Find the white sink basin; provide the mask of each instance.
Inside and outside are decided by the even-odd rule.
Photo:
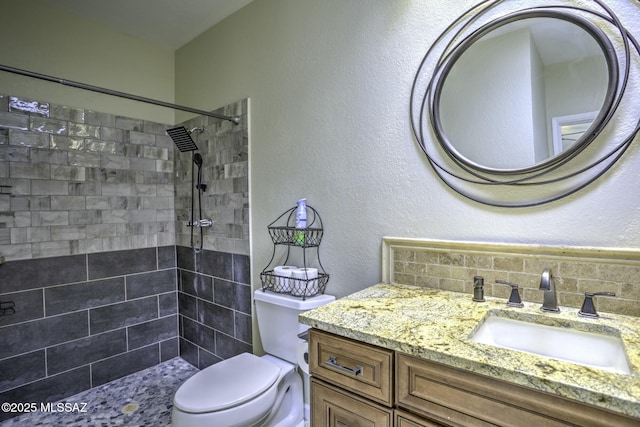
[[[571,328],[555,327],[524,321],[510,319],[489,314],[480,326],[470,337],[471,341],[529,353],[600,369],[621,374],[628,374],[632,372],[622,340],[617,336],[586,332]]]

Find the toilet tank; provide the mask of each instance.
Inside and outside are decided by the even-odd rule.
[[[336,297],[329,295],[320,295],[303,299],[285,294],[280,294],[256,290],[254,294],[255,307],[261,342],[265,352],[297,365],[296,351],[299,340],[297,334],[306,331],[309,327],[298,322],[298,314],[334,301]]]

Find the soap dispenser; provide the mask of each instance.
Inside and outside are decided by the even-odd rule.
[[[295,244],[303,246],[305,243],[305,233],[304,229],[308,226],[307,225],[306,198],[302,198],[297,202],[297,206],[295,216],[295,226],[296,230],[294,240],[295,238]]]
[[[474,279],[474,288],[473,292],[474,292],[472,300],[475,302],[485,302],[484,295],[484,278],[481,276],[475,276]]]

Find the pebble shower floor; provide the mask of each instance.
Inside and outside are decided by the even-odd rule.
[[[10,419],[0,423],[0,427],[109,427],[113,426],[136,427],[165,427],[170,425],[173,396],[180,385],[199,370],[180,358],[175,358],[158,365],[64,399],[72,410],[68,412],[35,412]]]

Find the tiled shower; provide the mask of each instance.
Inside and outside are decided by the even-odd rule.
[[[5,260],[0,266],[0,301],[6,309],[0,321],[0,401],[53,401],[179,356],[200,368],[251,349],[251,292],[249,267],[247,99],[220,109],[241,117],[241,125],[224,124],[216,119],[197,117],[184,124],[189,128],[195,123],[206,130],[196,141],[204,160],[204,179],[209,188],[203,197],[204,213],[215,221],[215,226],[206,232],[202,252],[191,249],[184,218],[190,205],[190,159],[177,151],[165,131],[168,125],[0,94],[0,254]]]

